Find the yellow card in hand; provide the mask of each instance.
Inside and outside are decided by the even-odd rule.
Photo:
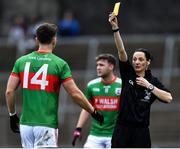
[[[119,11],[120,3],[121,2],[119,2],[115,3],[115,4],[113,12],[115,16],[117,16]]]

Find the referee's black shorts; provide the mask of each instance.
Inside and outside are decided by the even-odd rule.
[[[151,146],[151,142],[149,128],[147,127],[134,127],[128,126],[120,125],[115,127],[112,138],[112,148],[150,148]]]

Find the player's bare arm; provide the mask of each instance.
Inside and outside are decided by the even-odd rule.
[[[76,127],[78,127],[82,128],[89,118],[90,114],[85,110],[83,109],[80,114],[78,122]]]
[[[15,91],[17,88],[19,84],[19,78],[14,76],[10,76],[8,80],[6,92],[6,100],[8,108],[9,113],[15,113],[15,101],[14,97]]]
[[[112,12],[109,16],[109,21],[112,27],[112,29],[114,33],[114,38],[116,46],[118,50],[118,55],[120,60],[123,61],[127,61],[128,57],[127,58],[127,53],[126,53],[122,39],[120,35],[119,30],[117,18]]]
[[[66,91],[71,95],[72,99],[84,109],[88,111],[89,113],[93,113],[94,112],[94,108],[93,107],[88,101],[84,95],[76,85],[74,81],[72,80],[71,80],[64,82],[63,85]]]

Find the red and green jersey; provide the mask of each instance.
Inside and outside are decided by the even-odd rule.
[[[92,118],[92,123],[91,127],[90,134],[97,136],[100,136],[111,137],[113,132],[118,114],[120,101],[120,95],[122,86],[122,82],[120,78],[115,77],[115,79],[111,82],[103,83],[100,78],[95,79],[89,82],[87,86],[86,95],[87,98],[97,110],[98,111],[104,116],[104,121],[102,125],[98,124],[100,123],[93,119]]]
[[[60,87],[61,83],[70,79],[72,79],[71,71],[68,65],[65,61],[51,53],[45,53],[33,52],[29,54],[24,56],[23,56],[16,61],[13,69],[11,75],[19,77],[22,90],[23,106],[21,115],[20,124],[28,125],[33,126],[45,126],[54,128],[58,128],[58,103]]]

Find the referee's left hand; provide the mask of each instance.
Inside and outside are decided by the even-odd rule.
[[[146,88],[149,88],[147,87],[151,84],[143,77],[138,77],[137,76],[136,81],[137,84]]]

